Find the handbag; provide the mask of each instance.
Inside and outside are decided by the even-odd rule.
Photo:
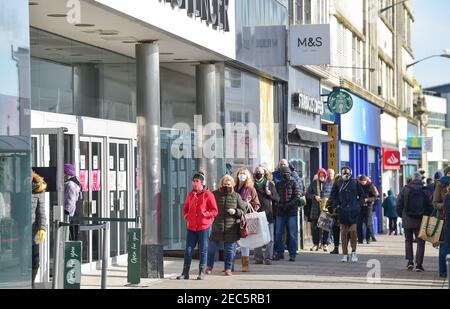
[[[333,227],[334,223],[334,219],[332,215],[327,212],[322,212],[318,220],[317,227],[323,230],[327,231],[331,231]]]
[[[243,214],[240,219],[240,231],[239,231],[241,239],[242,238],[246,238],[249,234],[247,222],[245,218],[245,215]]]
[[[435,209],[431,216],[423,216],[419,233],[419,238],[425,241],[427,241],[433,244],[438,244],[441,234],[444,222],[442,221],[436,211]]]

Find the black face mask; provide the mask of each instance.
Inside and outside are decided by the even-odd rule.
[[[258,180],[262,179],[263,175],[264,174],[259,173],[255,173],[254,176],[256,180]]]
[[[231,193],[232,191],[232,187],[222,187],[224,188],[224,192],[227,193]]]

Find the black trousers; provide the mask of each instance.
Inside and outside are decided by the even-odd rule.
[[[364,224],[366,225],[366,229],[365,238],[368,242],[374,234],[373,231],[373,225],[372,221],[373,215],[373,206],[365,206],[361,208],[361,211],[357,226],[357,234],[358,242],[362,243],[364,239],[364,235],[363,230]]]
[[[396,235],[397,233],[397,218],[389,218],[389,227],[390,235],[393,231]]]
[[[334,248],[339,248],[340,240],[340,236],[341,232],[340,229],[340,225],[339,221],[335,221],[335,225],[334,223],[332,231],[334,246]]]

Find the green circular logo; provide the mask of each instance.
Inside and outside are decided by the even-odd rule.
[[[330,110],[335,113],[341,114],[345,114],[349,112],[352,108],[353,106],[353,100],[350,94],[346,92],[339,90],[330,93],[328,99],[328,105]]]

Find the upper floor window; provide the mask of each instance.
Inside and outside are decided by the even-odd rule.
[[[329,23],[329,0],[292,0],[293,16],[293,20],[294,24],[325,24]]]

